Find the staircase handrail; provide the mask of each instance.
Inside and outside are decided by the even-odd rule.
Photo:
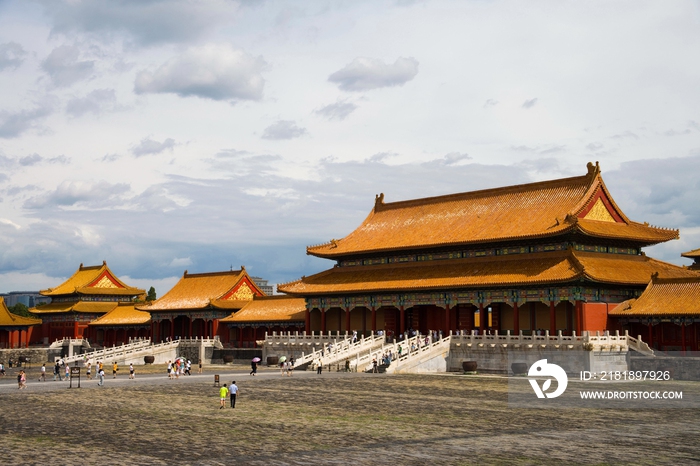
[[[65,364],[85,359],[106,359],[116,354],[123,353],[135,349],[143,348],[151,346],[151,342],[150,339],[145,339],[141,340],[133,341],[131,343],[105,348],[88,353],[79,354],[63,358]]]
[[[295,366],[300,366],[321,359],[324,365],[336,363],[342,360],[347,359],[354,358],[358,353],[381,344],[384,340],[384,336],[375,334],[372,332],[369,336],[363,337],[353,342],[351,337],[342,340],[338,342],[333,343],[330,350],[326,348],[317,349],[295,360]]]

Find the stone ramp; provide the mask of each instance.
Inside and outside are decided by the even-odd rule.
[[[409,351],[391,363],[385,372],[389,373],[402,373],[443,372],[447,372],[447,359],[450,351],[451,337],[448,336],[441,339],[422,346],[412,351]]]

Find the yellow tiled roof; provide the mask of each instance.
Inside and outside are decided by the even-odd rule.
[[[30,308],[30,312],[33,314],[47,314],[67,312],[71,311],[76,302],[67,302],[65,303],[51,303],[47,304],[34,308]]]
[[[225,300],[212,300],[211,303],[212,307],[223,309],[237,309],[235,310],[241,309],[245,306],[250,303],[250,300]]]
[[[138,310],[137,310],[133,304],[120,304],[106,314],[95,320],[88,325],[98,326],[103,325],[131,325],[144,324],[150,322],[151,318],[150,313]]]
[[[68,312],[93,313],[106,313],[110,311],[119,304],[113,301],[104,302],[82,301],[77,302],[57,303],[50,303],[45,305],[30,309],[33,314],[51,314]]]
[[[473,288],[559,284],[583,278],[600,283],[621,284],[640,286],[647,283],[652,273],[659,272],[662,276],[681,277],[695,273],[684,268],[654,260],[644,256],[638,256],[592,253],[568,250],[556,252],[460,259],[366,266],[336,267],[291,283],[279,285],[278,290],[285,293],[302,296],[349,293],[452,289],[457,288]]]
[[[15,326],[30,326],[37,325],[42,323],[42,319],[37,319],[16,315],[11,313],[7,307],[4,298],[0,297],[0,327]]]
[[[678,237],[678,231],[658,228],[630,221],[613,201],[601,177],[598,166],[589,164],[588,173],[584,176],[400,202],[384,203],[382,195],[377,197],[374,208],[362,224],[345,238],[321,245],[308,247],[307,254],[328,258],[377,252],[473,244],[549,237],[576,230],[595,237],[628,239],[645,244],[654,244]],[[588,211],[597,203],[597,215],[587,216]],[[607,207],[602,203],[601,196],[606,200]]]
[[[575,251],[574,256],[583,268],[584,276],[592,281],[601,283],[642,286],[648,283],[652,274],[657,273],[663,278],[677,278],[698,276],[698,274],[688,269],[641,255],[623,255]]]
[[[241,308],[237,306],[241,300],[235,298],[235,294],[228,300],[229,291],[234,290],[241,281],[245,280],[247,291],[259,294],[265,294],[254,285],[244,268],[243,270],[193,274],[189,274],[186,270],[183,276],[174,287],[163,296],[155,301],[149,306],[138,306],[139,310],[154,311],[181,309],[200,309],[208,307],[214,302],[218,303],[217,307],[228,308]],[[227,307],[220,301],[231,301],[232,307]]]
[[[285,296],[267,296],[263,297],[256,297],[240,310],[219,321],[225,323],[279,322],[304,321],[306,308],[305,299]]]
[[[40,291],[41,295],[50,296],[78,294],[101,295],[116,295],[120,296],[139,295],[145,293],[146,290],[130,287],[117,278],[108,267],[105,261],[101,266],[90,266],[86,267],[80,264],[79,268],[68,280],[56,287]]]
[[[626,301],[609,311],[609,315],[614,317],[647,316],[689,316],[700,317],[700,274],[696,273],[694,277],[676,278],[652,278],[645,290],[639,298]]]
[[[696,249],[681,254],[682,257],[693,258],[691,259],[696,259],[700,258],[700,249]]]

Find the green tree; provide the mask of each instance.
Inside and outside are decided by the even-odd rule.
[[[16,315],[27,317],[35,317],[28,311],[28,307],[22,303],[18,303],[13,306],[8,307],[8,310],[12,313]]]
[[[146,301],[153,301],[157,299],[156,296],[156,291],[154,287],[152,287],[154,286],[150,287],[147,294]]]

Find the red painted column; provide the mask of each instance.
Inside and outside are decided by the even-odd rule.
[[[514,330],[514,334],[518,335],[520,330],[519,323],[519,310],[517,302],[514,302],[513,307]]]
[[[214,319],[213,322],[213,337],[218,335],[218,329],[219,323],[218,319]]]
[[[584,304],[586,304],[582,301],[577,301],[577,306],[578,310],[577,314],[578,318],[578,334],[583,335],[583,332],[587,330],[586,328],[585,321],[585,313]]]
[[[77,339],[79,334],[79,325],[77,321],[75,323],[74,321],[73,336],[72,338]]]
[[[324,333],[326,332],[326,314],[325,310],[321,309],[321,332]]]
[[[350,318],[350,308],[348,307],[349,308],[345,308],[345,330],[348,332],[350,332],[351,321]]]
[[[406,329],[405,326],[405,310],[403,306],[400,306],[400,333],[404,333]]]
[[[371,309],[371,319],[372,331],[375,332],[377,331],[376,320],[376,309],[377,308],[373,307]]]
[[[170,331],[171,329],[170,335],[170,339],[173,340],[174,340],[174,322],[173,318],[170,318]]]
[[[684,323],[682,324],[681,325],[681,341],[682,353],[685,354],[686,350],[686,341],[685,330],[686,328]]]
[[[450,308],[449,304],[446,304],[445,309],[444,319],[445,331],[444,335],[449,335],[450,329],[451,331],[450,320]]]
[[[648,344],[650,347],[654,347],[652,346],[653,342],[653,332],[652,325],[650,324],[648,324],[648,337],[649,339]]]
[[[188,338],[192,338],[193,336],[192,331],[193,333],[193,322],[191,318],[189,320],[189,329]]]
[[[483,303],[479,303],[479,316],[480,332],[478,332],[482,335],[485,334],[485,331],[488,325],[488,316],[484,314],[486,313],[484,311]]]
[[[305,313],[305,331],[308,335],[311,332],[310,327],[310,311],[307,306]]]
[[[556,313],[554,301],[550,301],[550,335],[555,335],[557,330],[556,325]]]

